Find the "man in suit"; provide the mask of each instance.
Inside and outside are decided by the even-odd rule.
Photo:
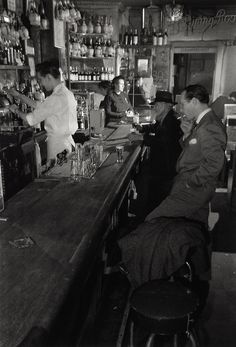
[[[150,157],[148,163],[148,198],[145,214],[149,213],[162,202],[167,195],[168,195],[173,184],[173,180],[176,174],[176,163],[181,151],[181,146],[179,142],[180,139],[183,134],[180,127],[180,123],[173,108],[172,94],[167,91],[157,91],[155,100],[152,104],[154,109],[153,110],[155,114],[155,123],[147,125],[139,126],[139,131],[144,133],[144,144],[150,148]]]
[[[224,165],[224,156],[226,145],[226,133],[223,125],[212,110],[208,107],[209,99],[209,94],[203,86],[199,85],[190,85],[182,91],[180,102],[181,112],[188,120],[193,122],[194,125],[191,131],[183,141],[183,149],[177,163],[177,175],[170,193],[163,202],[146,217],[146,221],[150,222],[159,217],[183,217],[201,222],[207,227],[209,210],[209,204],[214,194],[218,177]]]

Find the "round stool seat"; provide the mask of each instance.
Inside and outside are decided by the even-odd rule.
[[[186,332],[188,328],[189,316],[197,309],[198,303],[198,298],[191,290],[185,287],[180,282],[172,282],[164,280],[154,280],[146,283],[134,290],[130,300],[131,317],[133,322],[138,323],[146,330],[159,335],[170,335],[177,334],[181,332]]]

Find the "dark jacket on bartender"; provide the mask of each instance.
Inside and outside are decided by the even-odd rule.
[[[110,121],[115,121],[119,120],[119,121],[126,116],[126,112],[132,110],[133,110],[132,106],[129,100],[128,96],[124,91],[125,82],[122,76],[118,76],[113,79],[113,89],[109,92],[104,101],[106,114],[106,124]]]

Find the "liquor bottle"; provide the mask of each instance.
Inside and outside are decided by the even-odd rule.
[[[81,56],[84,57],[87,55],[88,48],[87,47],[85,40],[85,38],[83,38],[81,46]]]
[[[104,67],[102,67],[101,72],[101,79],[102,81],[105,80],[105,76]]]
[[[96,74],[96,81],[100,81],[101,80],[101,76],[99,71],[97,69]]]
[[[74,3],[73,2],[72,0],[70,3],[70,7],[69,9],[70,13],[70,17],[73,22],[76,20],[77,15]]]
[[[6,43],[6,40],[3,48],[3,63],[4,65],[8,65],[9,64],[8,57],[8,51]]]
[[[75,65],[74,76],[75,81],[78,81],[78,67],[76,66]]]
[[[87,70],[87,81],[91,81],[92,79],[91,75],[91,71],[89,70]]]
[[[62,16],[64,21],[69,21],[70,16],[69,9],[67,2],[67,1],[64,0],[62,3],[63,9],[63,14]]]
[[[44,5],[43,0],[41,0],[39,6],[39,14],[41,18],[41,25],[42,29],[47,30],[45,29],[49,29],[49,21],[47,17],[46,17]]]
[[[155,47],[158,43],[158,39],[157,35],[156,30],[157,29],[153,28],[152,41],[152,43]]]
[[[134,29],[133,42],[134,45],[138,45],[138,30],[136,29]]]
[[[85,17],[83,17],[82,22],[82,24],[80,28],[81,33],[85,34],[86,32],[87,34],[87,26],[85,21]]]
[[[88,81],[88,75],[87,70],[84,70],[84,81]]]
[[[129,35],[129,45],[131,45],[132,47],[133,43],[133,32],[131,27]]]
[[[10,42],[7,40],[5,40],[4,47],[4,64],[6,65],[10,65],[12,64],[11,60],[10,49]]]
[[[112,15],[111,17],[110,15],[109,19],[108,32],[111,37],[113,33]]]
[[[107,42],[107,56],[109,57],[113,57],[115,53],[115,50],[112,43],[110,39],[108,39]]]
[[[95,57],[102,57],[102,50],[100,40],[100,39],[99,37],[96,41],[95,52]]]
[[[159,46],[163,45],[163,36],[162,32],[159,32],[158,37],[158,44]]]
[[[91,34],[94,32],[94,27],[92,23],[92,18],[90,15],[89,19],[88,28],[87,26],[87,31],[90,35]]]
[[[102,32],[107,35],[109,32],[109,28],[107,16],[105,16],[104,24],[102,28]]]
[[[94,30],[96,34],[100,34],[101,32],[101,26],[100,21],[101,23],[100,16],[98,16],[96,24]]]
[[[94,52],[93,41],[91,37],[89,41],[88,52],[88,57],[90,58],[94,56]]]
[[[106,39],[105,41],[103,37],[101,40],[102,57],[106,57],[107,52],[106,51]]]
[[[34,99],[41,102],[43,102],[45,99],[45,95],[41,88],[40,87],[40,86],[37,82],[35,86]]]
[[[40,26],[41,22],[41,19],[39,14],[38,13],[35,1],[31,0],[29,4],[28,15],[30,23],[33,26]]]
[[[113,80],[115,76],[114,70],[115,69],[111,68],[110,78],[111,82]]]
[[[78,68],[78,81],[81,81],[81,72]]]
[[[2,42],[0,42],[0,65],[3,65],[4,63],[4,46]]]
[[[126,45],[126,47],[129,43],[129,36],[127,28],[126,31],[124,35],[124,45]]]
[[[168,34],[166,29],[164,33],[163,44],[166,45],[168,44]]]
[[[109,80],[109,74],[108,67],[106,68],[105,69],[104,76],[105,74],[104,78],[105,76],[105,80]]]
[[[142,30],[141,37],[141,41],[143,45],[144,43],[144,45],[148,43],[148,37],[147,28],[143,28]]]
[[[78,8],[74,5],[75,10],[76,14],[75,16],[75,20],[78,21],[81,19],[81,14]]]

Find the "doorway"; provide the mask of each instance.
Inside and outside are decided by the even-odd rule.
[[[207,90],[209,94],[212,94],[213,80],[215,68],[216,54],[214,53],[176,53],[173,60],[174,68],[174,86],[173,91],[174,95],[179,95],[182,91],[187,85],[196,84],[200,84],[204,86]]]
[[[223,44],[214,41],[204,42],[191,42],[178,42],[174,43],[171,49],[170,66],[170,80],[169,89],[173,94],[176,102],[177,102],[181,93],[186,86],[190,84],[201,84],[206,87],[210,97],[210,102],[221,94],[222,66],[224,58],[224,51],[225,49]]]

